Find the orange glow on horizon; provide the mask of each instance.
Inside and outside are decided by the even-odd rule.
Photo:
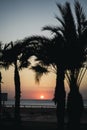
[[[46,90],[28,90],[28,89],[25,91],[26,90],[22,91],[21,95],[21,99],[38,99],[36,100],[41,99],[43,98],[44,100],[53,99],[54,94],[54,90],[53,89],[51,90],[52,89]],[[45,98],[42,97],[43,95],[44,97]]]
[[[42,95],[41,94],[40,99],[44,99],[44,95]]]

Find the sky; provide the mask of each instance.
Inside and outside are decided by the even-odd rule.
[[[46,31],[41,31],[42,27],[46,25],[57,25],[58,23],[55,17],[56,13],[59,17],[60,15],[56,5],[56,1],[58,3],[62,3],[62,4],[66,2],[66,0],[5,0],[0,0],[0,42],[1,40],[3,44],[5,43],[9,43],[10,41],[14,41],[22,39],[29,36],[36,35],[44,35],[49,37],[50,35],[50,33]],[[34,76],[34,72],[28,69],[23,69],[25,70],[20,71],[21,85],[21,98],[31,98],[40,99],[40,96],[43,95],[44,97],[44,99],[52,99],[53,97],[55,85],[56,75],[52,73],[48,74],[49,75],[44,75],[39,84],[36,84]],[[10,98],[14,98],[14,68],[12,67],[10,67],[10,69],[6,71],[7,70],[2,69],[2,76],[3,80],[2,89],[3,92],[8,92],[9,99]],[[79,0],[82,5],[84,9],[84,11],[87,15],[87,0]],[[86,96],[86,84],[84,81],[84,84],[81,89],[81,90],[85,96],[84,97]],[[67,0],[68,1],[71,3],[71,7],[73,7],[74,0]],[[68,87],[67,90],[68,92]]]

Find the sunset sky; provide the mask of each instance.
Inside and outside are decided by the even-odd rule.
[[[40,35],[51,36],[49,35],[51,34],[46,31],[42,32],[41,29],[43,26],[48,25],[57,25],[57,20],[54,18],[56,13],[59,17],[60,15],[56,5],[56,2],[61,3],[65,3],[66,0],[5,0],[0,0],[0,41],[2,41],[2,43],[8,43],[11,41],[15,41],[19,39],[19,40],[29,36],[36,35]],[[55,85],[56,75],[52,73],[43,76],[39,84],[36,84],[35,80],[34,79],[34,72],[28,69],[25,69],[21,71],[20,70],[21,88],[21,98],[31,98],[40,99],[41,97],[41,96],[45,99],[52,99],[53,97],[54,89]],[[14,68],[12,67],[11,66],[9,70],[6,70],[2,69],[2,79],[3,77],[2,91],[8,93],[9,98],[14,98]],[[85,99],[86,98],[87,93],[87,87],[86,89],[87,84],[86,79],[84,79],[80,89]],[[86,15],[87,13],[87,0],[79,0],[84,8],[84,11]],[[73,5],[74,0],[67,0],[71,2],[71,6],[73,7],[72,3]],[[68,88],[66,83],[66,89],[68,92]]]

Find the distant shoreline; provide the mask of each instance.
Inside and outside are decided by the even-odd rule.
[[[23,108],[21,107],[28,108],[34,108],[32,107],[37,108],[56,108],[56,106],[54,102],[50,99],[51,100],[46,100],[42,99],[42,100],[37,99],[39,100],[35,99],[21,99],[20,102],[20,107]],[[15,100],[14,99],[10,99],[6,101],[5,100],[4,105],[7,107],[15,107]],[[87,99],[85,100],[83,100],[84,104],[84,108],[87,108]]]

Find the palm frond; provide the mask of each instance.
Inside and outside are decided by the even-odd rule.
[[[50,39],[44,36],[34,35],[33,36],[27,37],[22,40],[24,42],[22,44],[25,46],[32,46],[37,45],[37,46],[42,44],[39,43],[43,43],[45,41],[51,40]]]
[[[9,67],[9,63],[6,63],[2,61],[1,63],[0,61],[0,68],[5,68],[3,69],[8,70],[10,66]],[[11,63],[10,65],[12,65]]]
[[[32,66],[31,68],[35,73],[35,79],[38,84],[43,74],[47,74],[49,72],[47,68],[39,65],[37,64],[36,66]]]
[[[61,21],[63,25],[64,31],[63,32],[64,36],[68,43],[70,43],[70,42],[75,40],[77,36],[76,32],[76,28],[74,19],[70,5],[70,3],[66,2],[64,6],[60,5],[62,4],[57,4],[57,6],[61,14],[62,18],[62,22],[58,17],[56,18],[60,21],[60,23]]]
[[[41,29],[43,30],[48,30],[52,32],[52,33],[56,33],[57,35],[58,32],[57,27],[52,26],[54,27],[50,26],[46,26]]]
[[[84,70],[83,68],[79,79],[78,86],[80,86],[83,79],[87,70],[87,68],[84,68]]]
[[[82,7],[81,8],[81,3],[80,5],[79,1],[75,1],[75,10],[77,21],[78,28],[77,26],[78,30],[78,34],[80,35],[83,28],[83,27],[82,24],[83,26],[82,22],[83,23],[86,21],[86,17]]]
[[[59,22],[61,23],[64,28],[65,26],[65,24],[63,20],[56,15],[55,16],[55,17],[58,21]]]
[[[65,11],[67,11],[63,8],[65,7],[61,5],[63,4],[56,3],[57,6],[60,12],[63,19],[64,20],[65,15]]]
[[[43,30],[47,30],[51,32],[53,34],[61,37],[64,33],[64,31],[63,27],[53,26],[46,26],[41,29]]]

